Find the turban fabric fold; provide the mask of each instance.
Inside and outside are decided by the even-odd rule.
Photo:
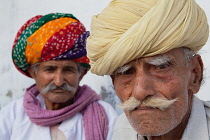
[[[98,15],[92,16],[91,33],[87,40],[87,56],[90,58],[91,72],[100,75],[110,75],[119,67],[137,58],[151,56],[164,53],[172,49],[182,47],[187,47],[191,49],[195,52],[199,51],[205,44],[208,39],[209,33],[209,27],[205,13],[194,0],[112,0],[110,4]]]
[[[86,55],[86,40],[89,35],[89,33],[85,28],[83,24],[75,17],[71,14],[59,13],[53,13],[42,16],[40,15],[36,16],[27,21],[20,29],[17,34],[13,45],[12,52],[12,56],[13,62],[18,70],[26,76],[31,77],[27,71],[27,67],[36,63],[41,62],[52,60],[72,60],[81,63],[83,67],[89,68],[89,60]]]

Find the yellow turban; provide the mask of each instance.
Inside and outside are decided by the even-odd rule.
[[[190,48],[196,52],[204,46],[209,36],[209,29],[205,13],[194,0],[112,0],[111,2],[99,15],[93,16],[91,26],[91,35],[87,41],[87,54],[90,59],[91,68],[91,72],[100,75],[110,75],[119,67],[137,58],[151,56],[164,53],[172,49],[184,46]]]

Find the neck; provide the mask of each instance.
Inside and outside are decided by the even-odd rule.
[[[47,100],[45,100],[46,109],[51,110],[58,110],[66,107],[67,106],[71,105],[72,103],[73,105],[73,99],[70,100],[64,103],[53,103]]]
[[[183,134],[186,127],[188,123],[188,119],[189,120],[192,107],[192,104],[193,96],[189,96],[189,100],[188,104],[189,106],[188,110],[186,114],[179,125],[167,133],[161,136],[150,136],[146,138],[149,140],[173,140],[171,139],[176,140],[181,140]]]

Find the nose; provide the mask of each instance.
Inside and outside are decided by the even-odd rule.
[[[60,71],[56,72],[54,76],[53,83],[57,86],[62,86],[65,82],[65,76],[61,73],[63,72],[58,72]]]
[[[154,81],[152,77],[148,74],[145,72],[141,72],[140,74],[138,73],[135,78],[134,80],[134,84],[132,92],[132,96],[139,100],[143,100],[147,97],[155,95],[156,93],[154,85]]]

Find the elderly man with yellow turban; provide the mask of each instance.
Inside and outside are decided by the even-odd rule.
[[[119,106],[125,111],[117,120],[114,130],[113,140],[185,140],[210,140],[210,103],[202,101],[195,96],[200,88],[204,69],[202,59],[197,53],[205,44],[209,35],[209,28],[205,13],[194,0],[113,0],[100,14],[93,16],[91,26],[91,34],[87,41],[87,47],[88,57],[90,58],[91,72],[100,75],[111,75],[112,81],[117,94],[122,104]]]
[[[71,14],[59,13],[51,13],[51,14],[35,16],[26,22],[20,29],[16,36],[12,50],[12,56],[14,64],[19,71],[23,74],[34,79],[36,83],[28,88],[27,89],[24,97],[8,105],[0,111],[0,139],[3,140],[83,140],[110,140],[112,136],[112,131],[117,115],[110,105],[101,100],[100,96],[87,85],[79,86],[79,83],[89,68],[89,60],[86,55],[86,40],[89,35],[84,26],[78,19]]]

